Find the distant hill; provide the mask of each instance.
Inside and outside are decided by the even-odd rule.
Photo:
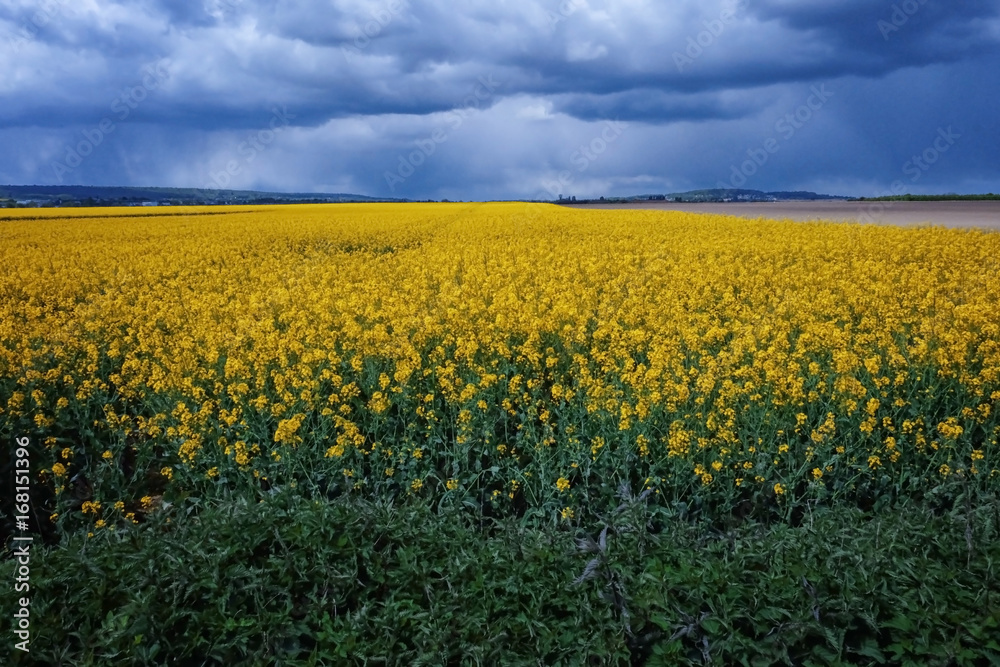
[[[261,204],[303,203],[310,202],[322,203],[400,201],[404,200],[377,198],[361,195],[338,193],[282,193],[241,190],[210,190],[190,188],[77,186],[28,186],[0,185],[0,205],[59,206],[109,206],[146,204],[165,205]]]
[[[848,197],[821,194],[805,191],[786,191],[766,192],[757,190],[737,189],[705,189],[665,194],[649,194],[618,198],[608,198],[604,200],[631,201],[658,201],[662,200],[680,202],[726,202],[733,201],[748,202],[759,201],[763,202],[788,201],[841,200]]]

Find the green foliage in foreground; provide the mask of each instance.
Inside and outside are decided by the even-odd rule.
[[[467,510],[435,508],[415,499],[382,505],[351,496],[319,501],[284,492],[258,504],[194,500],[164,510],[134,530],[67,535],[58,546],[38,549],[32,557],[32,639],[30,656],[14,651],[9,640],[0,649],[0,664],[407,664],[593,664],[802,664],[978,665],[1000,663],[1000,589],[995,568],[1000,561],[1000,498],[979,495],[938,514],[912,503],[867,513],[848,507],[818,507],[794,521],[752,521],[721,531],[680,508],[665,508],[652,497],[627,497],[616,511],[576,526],[534,517],[486,519]],[[12,582],[14,565],[8,554],[0,563],[0,578]],[[10,615],[5,608],[4,635],[9,638]]]

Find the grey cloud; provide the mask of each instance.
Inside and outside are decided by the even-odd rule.
[[[576,142],[590,138],[602,120],[618,118],[633,123],[628,137],[574,181],[581,187],[700,187],[714,184],[744,152],[774,132],[774,122],[814,84],[836,85],[837,97],[753,178],[768,189],[794,189],[803,182],[865,187],[893,177],[917,139],[942,124],[961,125],[971,136],[916,185],[954,189],[996,178],[1000,131],[995,124],[1000,7],[993,1],[872,3],[867,0],[749,0],[720,31],[717,20],[732,3],[683,1],[668,6],[643,0],[471,0],[459,6],[443,0],[95,0],[94,5],[66,5],[19,43],[12,42],[39,3],[10,1],[0,9],[0,138],[0,176],[12,182],[52,182],[51,163],[107,116],[125,91],[141,84],[144,64],[170,58],[170,79],[149,93],[105,143],[70,175],[82,182],[200,185],[206,170],[236,149],[241,137],[264,126],[275,104],[293,110],[295,130],[239,177],[252,186],[301,190],[325,184],[350,185],[367,194],[387,194],[383,172],[454,109],[472,107],[476,113],[400,188],[409,196],[425,197],[465,191],[482,196],[532,196],[545,175],[565,168]],[[492,77],[503,84],[483,100],[474,97],[480,77]],[[701,52],[681,69],[674,57],[700,41]],[[677,164],[661,159],[661,147],[689,156]],[[916,10],[894,17],[894,5]]]

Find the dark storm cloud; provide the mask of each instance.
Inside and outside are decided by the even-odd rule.
[[[653,89],[637,89],[603,95],[586,94],[580,95],[562,95],[554,97],[556,109],[571,116],[586,120],[617,119],[655,123],[670,123],[683,120],[697,122],[704,122],[722,119],[739,119],[755,111],[758,105],[749,95],[704,94],[682,95],[672,94]]]
[[[909,156],[941,126],[961,126],[964,139],[913,184],[915,189],[959,189],[997,182],[1000,131],[992,120],[997,101],[1000,9],[995,1],[745,0],[661,4],[642,0],[471,0],[460,5],[442,0],[92,0],[88,2],[9,0],[0,10],[0,180],[18,183],[70,182],[201,185],[229,161],[241,161],[233,185],[283,189],[350,188],[363,193],[418,197],[534,197],[561,172],[570,171],[576,194],[610,194],[712,186],[772,136],[782,144],[748,181],[764,189],[794,189],[806,185],[843,190],[873,189],[896,178]],[[777,124],[802,108],[815,85],[828,85],[835,94],[788,138]],[[276,108],[291,115],[289,130],[247,158],[247,137],[266,129]],[[577,171],[580,147],[601,146],[601,122],[610,119],[630,123],[627,131]],[[60,174],[58,168],[107,119],[115,126],[79,165]],[[150,65],[166,72],[152,87],[146,77]],[[417,150],[412,174],[394,181]]]

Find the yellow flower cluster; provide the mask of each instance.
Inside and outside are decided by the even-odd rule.
[[[86,455],[76,442],[45,463],[60,480],[95,461],[120,467],[134,450],[158,484],[218,485],[223,477],[260,485],[284,470],[324,471],[330,480],[352,469],[352,483],[465,492],[464,473],[479,474],[483,485],[504,486],[509,500],[543,497],[518,483],[561,493],[580,485],[609,481],[635,466],[637,479],[655,477],[710,491],[751,484],[780,495],[794,491],[796,479],[825,483],[849,474],[882,475],[908,465],[919,475],[995,469],[1000,378],[1000,235],[986,232],[773,221],[646,211],[580,211],[535,204],[388,204],[171,210],[167,216],[129,210],[8,212],[0,223],[0,397],[0,421],[33,423],[44,438],[93,428],[106,445]],[[149,488],[123,500],[132,508]]]

